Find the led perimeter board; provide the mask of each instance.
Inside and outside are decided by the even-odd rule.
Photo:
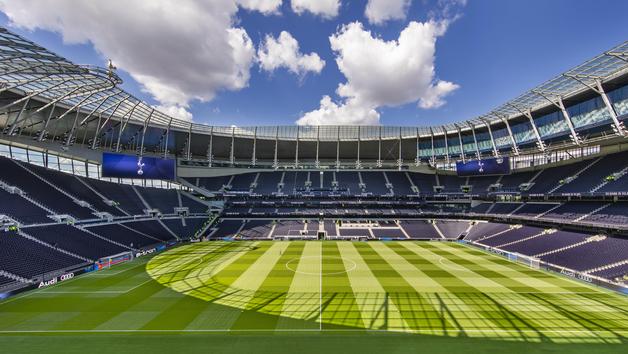
[[[498,175],[511,174],[510,165],[508,157],[502,157],[498,158],[489,158],[464,162],[460,161],[456,161],[456,168],[458,176],[475,176]]]
[[[176,165],[175,160],[150,157],[144,157],[129,155],[110,153],[103,153],[102,158],[102,169],[101,173],[102,177],[151,179],[175,180],[176,172]]]

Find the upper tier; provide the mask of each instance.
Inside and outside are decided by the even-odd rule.
[[[0,124],[4,134],[29,136],[38,141],[53,140],[68,146],[79,143],[95,149],[171,154],[187,159],[198,159],[235,164],[254,164],[265,161],[277,165],[283,161],[310,160],[318,164],[326,161],[333,165],[342,160],[369,160],[402,165],[422,161],[445,161],[494,155],[518,154],[524,151],[541,151],[585,144],[627,135],[623,123],[628,116],[628,41],[548,81],[481,116],[456,123],[426,127],[357,126],[300,126],[222,127],[197,124],[172,118],[134,97],[120,88],[121,80],[113,71],[89,66],[79,66],[5,29],[0,28],[0,98],[4,102],[0,109]]]

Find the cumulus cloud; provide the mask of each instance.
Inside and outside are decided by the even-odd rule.
[[[445,104],[444,97],[459,87],[457,84],[437,79],[434,65],[436,40],[446,32],[448,21],[430,21],[422,23],[413,21],[401,32],[397,40],[386,41],[373,35],[358,22],[345,25],[329,38],[332,50],[336,53],[336,62],[339,69],[346,78],[346,82],[338,85],[336,92],[341,98],[343,102],[335,103],[327,96],[323,98],[319,109],[304,114],[296,123],[300,124],[373,124],[379,121],[377,108],[387,106],[392,107],[415,102],[422,108],[436,108]],[[355,113],[354,117],[347,116]]]
[[[0,0],[0,10],[7,15],[12,25],[30,30],[43,29],[60,33],[65,43],[91,43],[104,58],[111,58],[117,67],[126,71],[151,95],[164,107],[174,107],[186,110],[191,100],[209,101],[221,90],[237,91],[248,85],[251,67],[255,58],[255,49],[250,38],[245,30],[237,26],[235,16],[238,10],[238,4],[249,9],[266,13],[273,12],[281,4],[281,0],[183,0],[179,1],[157,0],[145,1],[135,0],[80,1],[70,0]],[[178,116],[189,117],[186,113]]]
[[[305,113],[296,123],[300,125],[327,125],[331,124],[336,125],[375,125],[379,123],[379,113],[369,104],[365,104],[354,98],[350,98],[344,104],[335,104],[330,97],[326,95],[321,100],[319,109]]]
[[[274,14],[278,14],[280,8],[282,4],[282,0],[237,0],[238,4],[243,8],[249,10],[258,11],[262,13],[267,15]]]
[[[186,121],[192,121],[193,117],[191,113],[187,109],[187,107],[180,106],[176,105],[156,105],[155,109],[172,117],[178,119]]]
[[[382,24],[389,20],[401,20],[405,19],[411,0],[369,0],[365,10],[365,15],[371,24]]]
[[[277,39],[268,34],[260,45],[257,55],[260,66],[264,71],[272,72],[282,67],[297,75],[302,76],[309,72],[320,73],[326,63],[316,53],[304,54],[300,52],[298,41],[288,32],[282,31]]]
[[[324,18],[329,19],[336,17],[338,15],[340,4],[340,0],[291,0],[291,7],[294,12],[300,15],[305,12],[309,12],[314,15],[320,16]]]

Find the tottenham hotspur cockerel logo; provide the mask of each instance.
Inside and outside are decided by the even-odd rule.
[[[482,160],[478,160],[478,167],[479,167],[478,171],[479,173],[483,173],[484,172],[483,165],[484,167],[484,162],[483,164]]]
[[[137,164],[138,168],[137,174],[141,176],[144,173],[143,168],[145,165],[146,164],[142,162],[142,157],[139,157],[138,160]]]

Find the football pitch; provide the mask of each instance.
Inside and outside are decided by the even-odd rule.
[[[154,256],[75,278],[50,287],[21,294],[0,302],[0,353],[12,353],[41,351],[67,353],[92,350],[126,352],[220,352],[293,353],[444,352],[570,352],[613,353],[625,352],[628,341],[628,297],[563,277],[525,267],[494,255],[457,243],[432,242],[263,241],[259,242],[210,242],[184,245]]]

